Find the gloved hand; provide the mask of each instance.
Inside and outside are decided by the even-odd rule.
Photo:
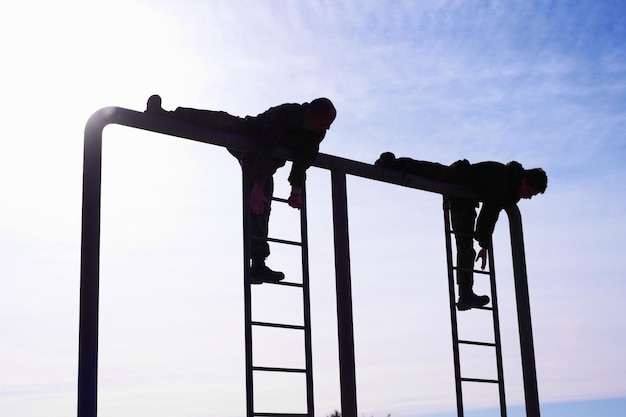
[[[303,205],[303,202],[301,194],[301,188],[299,187],[292,186],[291,193],[287,201],[290,207],[298,209],[301,209]]]
[[[249,201],[249,207],[251,211],[254,215],[260,215],[264,213],[264,208],[268,201],[268,200],[263,191],[263,185],[259,183],[255,182],[252,188]]]
[[[482,260],[481,265],[481,269],[484,270],[486,266],[487,259],[488,253],[487,249],[483,248],[481,248],[477,255],[476,260],[477,262],[480,258]]]

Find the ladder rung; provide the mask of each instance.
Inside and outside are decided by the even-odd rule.
[[[303,284],[301,283],[289,282],[282,281],[274,282],[270,282],[264,281],[263,284],[266,285],[278,285],[287,286],[298,287],[302,288],[303,286]]]
[[[290,329],[303,330],[305,329],[305,327],[301,325],[292,325],[286,324],[272,323],[266,322],[252,321],[251,324],[252,325],[267,327],[280,328]]]
[[[254,371],[278,372],[295,373],[305,373],[307,369],[295,368],[291,368],[269,367],[263,367],[256,366],[252,367],[253,372]]]
[[[297,246],[302,246],[302,243],[300,242],[287,240],[272,238],[267,238],[267,241],[270,242],[279,243]]]
[[[256,412],[252,414],[254,415],[252,416],[266,417],[274,417],[272,416],[279,417],[306,417],[309,415],[306,413],[276,413],[260,412]]]
[[[476,345],[480,346],[484,346],[495,347],[496,345],[495,343],[485,342],[472,341],[464,340],[458,340],[458,343],[461,344]]]
[[[288,240],[273,238],[268,237],[268,238],[259,237],[259,236],[252,235],[250,238],[252,240],[265,240],[263,241],[278,243],[291,245],[298,246],[302,246],[302,243],[300,242]]]
[[[488,379],[470,378],[461,378],[461,381],[466,382],[470,382],[489,383],[499,383],[499,380]]]
[[[463,233],[457,232],[453,230],[450,230],[450,234],[452,234],[463,237],[470,237],[474,238],[474,234],[470,233]]]
[[[490,271],[478,270],[471,268],[462,268],[454,266],[453,265],[453,269],[459,271],[470,271],[476,273],[488,275],[490,274]]]
[[[473,310],[485,310],[492,311],[493,309],[492,307],[484,306],[474,306],[470,308]]]
[[[271,200],[274,201],[285,203],[288,203],[288,199],[280,198],[281,197],[276,197],[272,196]]]

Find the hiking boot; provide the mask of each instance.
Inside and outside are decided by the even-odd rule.
[[[155,114],[161,114],[165,113],[165,110],[161,107],[162,105],[162,101],[160,96],[158,95],[153,95],[151,96],[150,96],[147,102],[147,106],[145,111],[146,113]]]
[[[490,298],[486,295],[480,296],[472,293],[468,296],[460,296],[457,305],[458,311],[464,311],[473,308],[480,307],[484,306],[490,302]]]
[[[258,263],[254,262],[250,270],[250,278],[252,284],[261,284],[264,282],[274,283],[282,281],[285,277],[284,273],[277,271],[272,270],[263,263]]]
[[[394,154],[390,152],[385,152],[380,155],[380,156],[378,160],[376,161],[374,165],[377,166],[386,168],[390,168],[394,165],[396,158]]]
[[[457,182],[461,182],[463,184],[468,184],[470,180],[471,176],[471,163],[466,159],[462,159],[464,160],[459,160],[450,165],[450,168],[452,168],[453,176],[453,181]]]

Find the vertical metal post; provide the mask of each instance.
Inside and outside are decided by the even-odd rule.
[[[333,168],[331,172],[333,215],[333,223],[335,254],[336,285],[337,301],[338,330],[341,400],[341,417],[357,417],[357,406],[354,343],[351,284],[349,242],[346,182],[346,173]]]
[[[100,231],[101,187],[102,134],[103,126],[92,117],[87,124],[85,130],[83,176],[82,226],[81,247],[80,307],[79,328],[78,400],[78,417],[95,417],[97,413],[97,381],[98,359],[98,320],[99,298],[99,265]]]
[[[518,319],[523,377],[526,408],[526,416],[540,417],[537,381],[531,318],[527,275],[523,237],[521,215],[517,204],[506,208],[509,219],[511,243],[512,247],[513,267]]]
[[[250,270],[251,249],[250,244],[251,239],[250,232],[250,210],[248,206],[250,193],[252,186],[250,172],[251,172],[249,159],[245,155],[241,158],[242,174],[242,192],[243,238],[244,254],[243,258],[244,282],[244,307],[245,347],[246,373],[246,400],[247,416],[252,417],[254,413],[253,371],[252,330],[251,322],[252,320],[252,310]]]

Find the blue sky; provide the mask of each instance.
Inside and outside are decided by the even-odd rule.
[[[70,416],[76,409],[82,160],[83,130],[89,116],[106,105],[143,110],[148,95],[159,93],[166,109],[184,106],[224,110],[239,115],[256,114],[276,104],[328,96],[337,106],[338,116],[322,145],[322,152],[371,164],[382,151],[450,164],[457,159],[519,161],[527,167],[543,166],[550,178],[546,194],[520,204],[523,219],[542,415],[550,415],[553,404],[626,397],[625,325],[623,320],[625,200],[626,62],[626,4],[618,1],[209,1],[3,2],[0,6],[1,100],[0,160],[0,414],[8,416]],[[101,416],[145,415],[234,416],[244,414],[243,326],[240,169],[224,149],[111,125],[105,129],[103,174],[99,410]],[[350,177],[348,181],[359,414],[411,417],[454,411],[454,390],[440,196]],[[321,417],[339,407],[338,368],[329,174],[313,168],[308,177],[316,411]],[[494,235],[507,393],[511,407],[523,403],[523,395],[506,216],[502,216]],[[291,381],[271,381],[261,405],[295,407],[299,393]],[[289,296],[266,294],[258,313],[267,318],[290,314]],[[297,349],[276,350],[270,334],[256,353],[268,361],[301,361]],[[275,208],[271,233],[288,239],[295,211]],[[298,268],[291,254],[275,249],[268,264],[289,274]],[[489,391],[468,395],[469,409],[485,409],[497,404]],[[485,331],[481,321],[466,315],[466,329],[480,338]],[[276,173],[277,195],[288,193],[286,169]],[[471,362],[478,372],[489,372],[491,363],[480,357]],[[624,402],[609,402],[616,415],[623,415]],[[601,408],[586,415],[609,415]]]

